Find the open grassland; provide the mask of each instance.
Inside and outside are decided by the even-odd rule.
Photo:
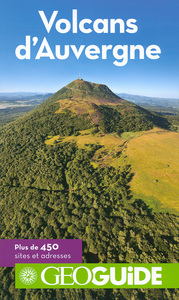
[[[141,136],[145,134],[151,134],[153,132],[157,132],[162,131],[164,130],[157,127],[154,127],[153,129],[146,131],[141,131],[133,132],[135,131],[123,132],[121,135],[121,137],[127,141],[128,141],[134,138]]]
[[[140,198],[147,202],[152,207],[158,208],[160,203],[162,208],[178,210],[179,211],[179,156],[179,133],[166,131],[158,128],[155,128],[149,131],[133,132],[127,132],[122,134],[121,137],[114,133],[106,134],[100,132],[93,134],[93,129],[85,130],[79,132],[79,135],[75,136],[60,137],[59,135],[53,137],[49,137],[46,141],[46,145],[53,145],[54,143],[65,142],[75,142],[79,148],[88,150],[91,144],[96,144],[102,147],[95,152],[91,162],[94,167],[107,166],[120,167],[130,164],[134,175],[130,185],[133,194],[136,198]]]
[[[63,99],[63,101],[56,101],[60,103],[60,107],[56,112],[56,114],[60,113],[64,113],[67,109],[68,110],[77,115],[80,114],[82,115],[89,114],[89,118],[90,118],[93,120],[94,124],[98,124],[100,117],[101,114],[100,113],[94,104],[87,101],[84,102],[83,100],[75,100]]]
[[[87,100],[85,103],[83,100],[75,100],[63,99],[63,102],[62,100],[58,101],[60,105],[60,108],[55,112],[58,113],[62,113],[67,109],[74,113],[79,114],[77,113],[85,114],[89,113],[96,111],[93,108],[92,104],[89,102],[88,104]]]
[[[175,209],[179,211],[179,153],[179,134],[174,132],[162,131],[156,132],[147,132],[141,136],[134,138],[128,142],[127,147],[125,150],[125,156],[127,156],[128,163],[131,164],[134,175],[133,179],[131,183],[131,188],[135,195],[144,199],[157,199],[162,203],[163,207]]]

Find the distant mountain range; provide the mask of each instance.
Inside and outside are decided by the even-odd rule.
[[[51,93],[41,94],[43,93],[30,93],[26,92],[28,93],[0,93],[0,104],[3,101],[7,102],[26,101],[38,100],[39,102],[39,103],[43,101],[52,95]]]
[[[117,95],[129,101],[146,108],[152,108],[150,109],[157,108],[162,110],[162,111],[166,109],[172,109],[172,113],[174,109],[175,111],[179,113],[179,98],[166,98],[152,97],[136,95],[121,93],[117,94]]]

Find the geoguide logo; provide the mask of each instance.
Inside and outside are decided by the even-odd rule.
[[[92,264],[94,263],[80,264],[15,264],[15,288],[27,289],[29,285],[31,289],[61,289],[65,288],[80,289],[88,288],[92,289],[101,288],[118,288],[116,289],[125,288],[179,288],[179,264],[171,263],[157,264],[129,264],[125,263],[103,264]]]
[[[37,278],[37,273],[35,269],[31,267],[26,267],[22,269],[19,274],[19,278],[22,283],[26,285],[31,285],[36,282]]]

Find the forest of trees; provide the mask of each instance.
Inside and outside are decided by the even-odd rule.
[[[178,246],[177,241],[178,229],[177,216],[173,215],[152,212],[140,199],[134,201],[131,197],[128,183],[131,178],[130,166],[123,169],[106,168],[94,169],[89,161],[97,147],[93,146],[90,151],[79,150],[74,144],[64,144],[49,146],[45,151],[38,152],[39,158],[34,164],[34,173],[36,177],[27,178],[27,183],[16,178],[8,178],[13,172],[8,174],[7,179],[1,189],[2,220],[0,229],[2,238],[46,238],[50,239],[79,238],[83,240],[83,262],[144,262],[178,262]],[[30,298],[29,291],[19,291],[14,289],[14,271],[9,268],[2,268],[0,277],[1,295],[2,299],[17,299],[32,299],[44,299],[44,294],[49,294],[48,299],[53,299],[54,291],[32,291],[31,295],[36,295],[36,298]],[[84,299],[92,299],[93,295],[100,298],[101,293],[106,294],[107,299],[115,299],[116,295],[124,295],[124,299],[132,295],[132,291],[112,291],[110,296],[108,291],[56,291],[57,295],[63,295],[72,294],[73,299],[78,299],[78,293],[86,295]],[[171,299],[163,297],[169,293],[172,300],[177,292],[171,290],[163,293],[159,290],[156,299]],[[133,291],[133,296],[142,294],[144,300],[150,294],[156,294],[157,290],[143,291]],[[23,175],[21,170],[22,179],[28,174],[25,168]],[[51,179],[55,178],[56,182]]]

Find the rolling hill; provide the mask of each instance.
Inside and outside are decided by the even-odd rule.
[[[177,210],[177,201],[164,194],[175,196],[175,165],[178,133],[171,132],[167,121],[157,114],[148,111],[115,95],[107,86],[88,82],[79,79],[72,82],[53,95],[26,115],[0,129],[0,201],[2,216],[0,223],[0,233],[2,239],[20,238],[25,239],[35,238],[60,239],[78,238],[83,240],[83,262],[131,262],[149,263],[156,262],[179,262],[178,235],[179,224]],[[0,298],[5,299],[164,299],[174,299],[178,297],[178,290],[70,290],[16,290],[14,286],[14,269],[8,268],[0,268]],[[168,186],[167,191],[163,189],[164,184]]]
[[[129,131],[133,130],[136,131],[152,129],[155,126],[160,126],[167,129],[169,128],[169,124],[167,120],[156,114],[144,109],[134,104],[119,97],[110,90],[107,86],[100,84],[96,84],[79,79],[72,82],[60,90],[42,104],[41,108],[45,109],[46,106],[53,105],[54,103],[59,104],[59,108],[55,112],[56,114],[68,111],[79,116],[83,116],[91,120],[93,125],[98,125],[102,131],[107,133],[114,132],[120,133],[124,131]]]

